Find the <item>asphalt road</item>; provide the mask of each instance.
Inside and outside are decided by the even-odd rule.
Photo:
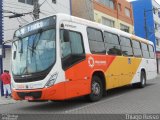
[[[147,85],[145,88],[141,89],[135,89],[129,86],[112,90],[111,90],[107,92],[107,96],[105,97],[100,101],[94,103],[90,103],[83,97],[72,100],[65,101],[61,102],[33,102],[21,101],[14,104],[2,105],[0,105],[0,113],[22,114],[74,114],[120,114],[124,114],[141,113],[139,114],[148,113],[154,113],[152,114],[160,113],[160,76],[158,76],[156,80],[147,81]]]

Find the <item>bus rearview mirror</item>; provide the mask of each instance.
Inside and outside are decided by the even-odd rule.
[[[64,42],[69,42],[69,31],[68,30],[64,30],[63,39],[64,37]]]
[[[16,51],[14,51],[13,54],[13,59],[17,58],[16,57]]]

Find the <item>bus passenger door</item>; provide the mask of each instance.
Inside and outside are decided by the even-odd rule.
[[[87,86],[86,82],[89,82],[86,80],[84,80],[84,73],[87,73],[87,71],[83,70],[82,66],[85,66],[85,57],[86,59],[84,48],[83,41],[83,37],[81,33],[82,32],[80,32],[73,30],[66,29],[62,29],[60,32],[61,46],[61,53],[62,67],[65,72],[66,82],[66,86],[65,84],[66,90],[66,97],[69,98],[75,97],[83,95],[86,91]]]

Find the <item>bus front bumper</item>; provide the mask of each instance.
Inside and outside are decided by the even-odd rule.
[[[19,90],[13,89],[12,92],[12,98],[15,100],[65,100],[66,98],[65,85],[64,81],[63,83],[56,84],[50,87],[46,88],[39,89],[29,90]]]

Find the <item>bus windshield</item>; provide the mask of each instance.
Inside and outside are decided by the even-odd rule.
[[[21,38],[19,36],[17,40],[13,42],[12,53],[13,58],[12,59],[12,71],[13,75],[27,75],[35,73],[44,71],[50,67],[55,63],[56,59],[56,46],[55,44],[56,40],[55,33],[56,35],[56,30],[52,28],[44,31],[41,31],[37,33]]]

